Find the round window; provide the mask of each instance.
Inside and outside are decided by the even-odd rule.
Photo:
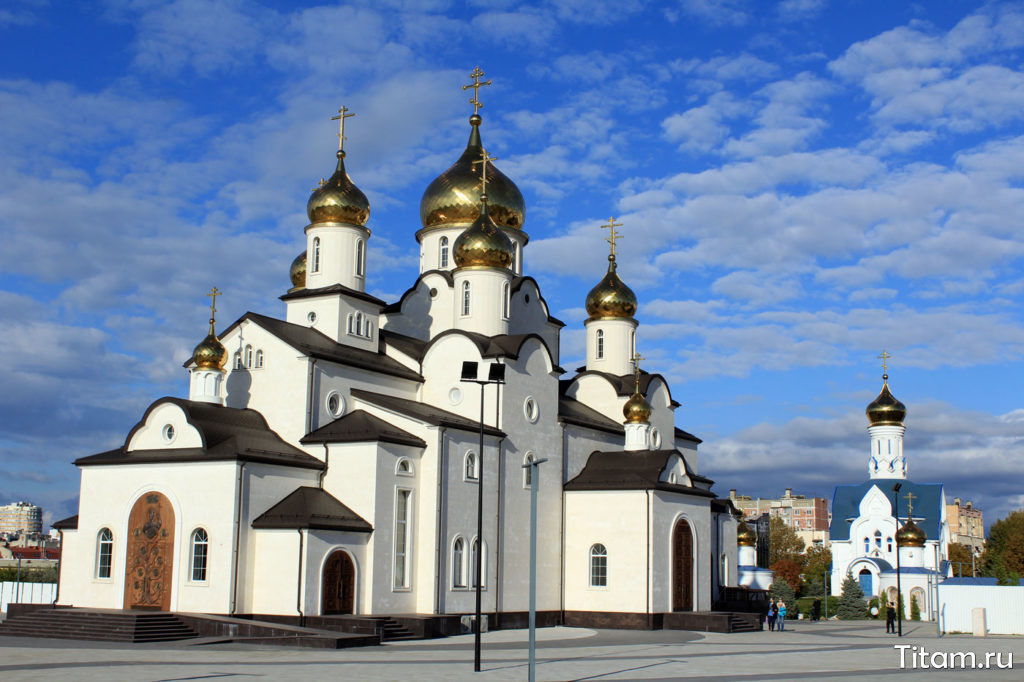
[[[173,441],[176,435],[174,427],[172,424],[166,424],[162,430],[162,436],[165,442],[169,443]]]
[[[331,416],[336,418],[341,416],[345,409],[345,402],[343,397],[337,392],[331,392],[326,399],[326,406],[327,410]]]
[[[534,423],[539,419],[539,408],[534,398],[528,396],[524,402],[524,414],[529,422]]]
[[[315,323],[317,319],[317,315],[315,312],[311,311],[307,314],[307,319],[310,324],[314,324]]]
[[[463,396],[462,390],[457,387],[453,387],[449,392],[448,396],[449,400],[452,405],[457,405],[461,403]]]
[[[431,288],[429,291],[430,298],[433,299],[437,297],[438,291],[436,288]]]
[[[662,441],[660,431],[656,428],[652,428],[650,434],[651,442],[653,449],[659,449],[661,445]]]

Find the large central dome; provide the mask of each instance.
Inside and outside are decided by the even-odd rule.
[[[477,219],[479,212],[481,189],[480,167],[472,164],[481,158],[483,150],[479,129],[481,118],[475,114],[470,119],[472,130],[466,149],[457,161],[447,170],[430,183],[422,198],[420,209],[421,222],[424,228],[470,225]],[[521,192],[513,182],[492,164],[487,164],[487,194],[490,218],[500,227],[522,229],[525,215],[525,204]]]

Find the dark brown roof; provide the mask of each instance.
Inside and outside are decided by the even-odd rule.
[[[340,284],[335,284],[330,286],[313,289],[301,289],[297,291],[285,294],[279,297],[280,300],[285,301],[318,296],[338,294],[343,294],[358,299],[378,305],[383,306],[387,303],[378,298],[364,292],[353,289]]]
[[[386,329],[379,330],[381,340],[387,345],[395,348],[406,355],[417,360],[421,360],[425,348],[428,342],[420,339]]]
[[[114,450],[81,458],[73,462],[79,466],[181,462],[224,461],[248,461],[313,469],[323,469],[325,465],[322,461],[289,444],[270,428],[262,415],[253,409],[240,409],[170,397],[164,397],[151,404],[142,419],[129,433],[124,445]],[[149,415],[156,406],[172,402],[184,411],[187,421],[199,431],[203,446],[192,448],[174,448],[128,451],[127,447],[136,431],[145,425]]]
[[[243,321],[249,319],[287,344],[308,356],[326,360],[340,364],[421,382],[422,376],[381,352],[374,352],[338,343],[319,331],[312,328],[294,324],[252,312],[248,312],[219,335],[221,339]]]
[[[565,490],[644,490],[651,489],[695,495],[714,498],[715,494],[703,489],[661,481],[660,476],[672,455],[682,454],[675,450],[654,450],[650,451],[614,451],[608,452],[594,451],[589,457],[587,463],[578,475],[565,484]]]
[[[79,517],[76,513],[76,515],[60,520],[51,524],[54,529],[61,530],[77,530]]]
[[[298,488],[258,517],[251,523],[254,529],[304,529],[349,531],[370,533],[374,530],[368,522],[341,502],[320,488],[305,486]]]
[[[563,395],[559,400],[559,410],[558,414],[559,420],[566,423],[594,429],[617,435],[624,435],[624,426],[618,423],[583,403]]]
[[[620,397],[631,395],[635,389],[636,384],[634,375],[631,373],[619,376],[610,373],[593,370],[588,370],[584,366],[577,368],[577,375],[570,379],[561,381],[560,390],[564,393],[574,381],[585,375],[595,375],[604,377],[609,382]],[[663,376],[657,373],[648,373],[641,370],[640,383],[640,391],[646,398],[650,382],[655,378],[661,379],[669,393],[670,401],[673,407],[677,407],[681,405],[671,397],[671,390]]]
[[[422,448],[426,447],[426,442],[376,416],[361,410],[355,410],[308,434],[301,439],[299,443],[339,443],[377,441],[413,446]]]
[[[436,407],[415,401],[353,388],[350,392],[353,397],[430,424],[474,432],[479,431],[479,422],[461,416]],[[502,437],[506,435],[502,430],[485,424],[484,433],[489,435]]]
[[[554,360],[554,355],[544,339],[540,335],[532,333],[528,334],[502,335],[491,336],[459,329],[449,329],[437,335],[424,347],[420,357],[434,344],[443,338],[452,335],[460,335],[472,341],[477,347],[483,358],[509,357],[518,359],[521,348],[526,341],[532,338],[537,339],[548,352],[549,357]],[[555,366],[555,371],[564,372],[562,368]]]
[[[698,444],[703,442],[701,439],[675,426],[674,433],[676,440],[683,440],[692,442]]]

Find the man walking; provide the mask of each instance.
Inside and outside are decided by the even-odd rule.
[[[886,613],[886,633],[896,633],[896,629],[895,625],[896,619],[896,611],[894,603],[890,601]]]
[[[770,601],[768,606],[767,617],[766,615],[769,631],[774,631],[775,621],[777,609],[774,598],[770,598]]]

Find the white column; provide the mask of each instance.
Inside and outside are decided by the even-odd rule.
[[[591,319],[585,322],[586,336],[586,370],[606,372],[618,376],[633,373],[632,358],[635,352],[635,333],[638,323],[632,318]]]
[[[627,451],[645,451],[649,449],[649,438],[650,424],[646,423],[634,423],[628,422],[624,424],[625,434],[625,445],[624,449]]]
[[[339,284],[358,291],[365,291],[367,252],[370,231],[366,228],[348,224],[318,224],[307,226],[307,262],[306,289],[316,289]]]
[[[869,463],[869,474],[871,478],[895,479],[905,479],[907,475],[906,463],[903,453],[903,436],[906,428],[901,425],[877,425],[869,427],[871,449]]]
[[[224,374],[221,370],[193,368],[190,373],[190,400],[215,404],[223,405],[224,401],[222,387]]]
[[[465,267],[456,269],[454,273],[454,316],[456,328],[492,336],[508,334],[509,324],[509,300],[512,272],[506,268],[486,267]]]

